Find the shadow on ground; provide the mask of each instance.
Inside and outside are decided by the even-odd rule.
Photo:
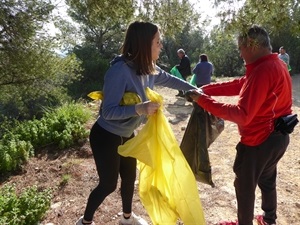
[[[169,122],[174,125],[186,120],[190,115],[192,111],[193,107],[191,104],[186,105],[187,102],[185,98],[181,97],[178,97],[176,101],[172,104],[168,104],[166,107],[166,109],[173,117],[169,119]],[[181,109],[179,112],[178,107],[183,107],[187,109],[183,112]]]

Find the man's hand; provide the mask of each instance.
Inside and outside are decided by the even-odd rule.
[[[197,89],[193,89],[186,92],[187,100],[189,101],[193,101],[197,102],[200,96],[203,95],[204,95],[204,94],[201,88]]]

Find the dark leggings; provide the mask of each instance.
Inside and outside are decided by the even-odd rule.
[[[96,121],[91,130],[90,137],[90,143],[99,177],[99,185],[90,193],[84,215],[84,219],[88,221],[93,220],[94,213],[107,196],[115,190],[117,186],[118,176],[120,173],[121,181],[121,193],[123,212],[126,213],[131,213],[132,207],[132,201],[134,190],[134,184],[136,177],[136,159],[129,157],[123,157],[118,154],[118,146],[125,143],[125,142],[133,137],[133,135],[129,138],[125,138],[111,133],[99,126]]]
[[[237,152],[235,162],[233,167],[236,177],[234,182],[238,206],[238,219],[239,225],[252,225],[253,215],[254,211],[255,193],[256,186],[258,185],[261,191],[262,202],[261,206],[264,213],[264,220],[270,224],[275,224],[276,218],[277,200],[276,187],[277,165],[278,162],[284,154],[289,143],[289,135],[283,135],[279,132],[273,132],[268,138],[268,139],[258,146],[253,147],[244,145],[240,143],[236,146]]]

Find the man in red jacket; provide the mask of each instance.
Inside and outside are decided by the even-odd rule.
[[[233,168],[236,175],[234,183],[236,193],[238,208],[238,225],[253,225],[253,218],[256,186],[258,185],[261,191],[263,216],[257,217],[259,224],[266,225],[276,224],[276,209],[277,205],[276,184],[277,163],[284,154],[289,143],[289,134],[285,135],[273,128],[277,118],[291,114],[292,98],[292,90],[291,79],[285,63],[280,60],[277,54],[272,54],[272,48],[270,42],[269,36],[265,29],[258,26],[253,26],[246,33],[242,34],[238,37],[238,44],[241,56],[245,62],[246,72],[244,76],[229,82],[210,84],[202,87],[202,92],[199,90],[194,92],[191,96],[199,105],[216,116],[237,123],[241,138],[236,147],[237,152]],[[209,96],[233,96],[239,94],[239,99],[236,105],[217,102]]]

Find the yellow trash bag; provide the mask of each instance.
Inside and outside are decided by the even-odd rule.
[[[142,102],[141,98],[137,93],[129,92],[125,92],[121,100],[120,105],[134,105]],[[88,97],[89,97],[94,100],[103,100],[104,96],[102,91],[94,91],[90,93],[89,92]]]
[[[205,221],[203,212],[197,188],[195,177],[179,147],[178,143],[168,122],[162,111],[163,98],[157,93],[148,88],[146,91],[149,100],[162,104],[157,113],[148,117],[148,121],[137,135],[118,148],[119,155],[134,157],[138,159],[138,168],[140,172],[139,177],[139,194],[142,202],[152,221],[153,225],[175,225],[178,218],[181,219],[185,225],[205,225]]]

